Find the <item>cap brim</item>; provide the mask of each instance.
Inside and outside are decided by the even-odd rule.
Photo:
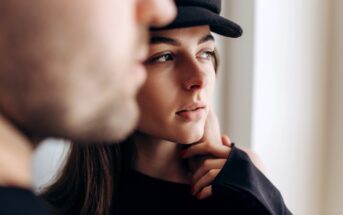
[[[204,25],[209,25],[211,30],[212,31],[218,34],[228,37],[236,38],[241,36],[243,32],[241,27],[237,24],[215,13],[210,11],[203,8],[192,6],[178,6],[178,13],[174,21],[170,24],[164,27],[158,28],[151,28],[151,30],[164,30],[178,28],[197,26]]]

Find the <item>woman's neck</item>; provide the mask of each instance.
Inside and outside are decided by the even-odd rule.
[[[172,182],[188,184],[192,181],[186,167],[185,162],[181,159],[180,154],[181,149],[182,151],[182,145],[172,142],[156,138],[143,134],[137,134],[134,139],[137,151],[136,158],[134,162],[134,169],[149,176],[160,179]]]

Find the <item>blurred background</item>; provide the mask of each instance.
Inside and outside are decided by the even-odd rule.
[[[281,191],[288,206],[295,215],[341,215],[343,210],[343,46],[343,1],[339,0],[223,0],[223,15],[241,24],[244,30],[244,36],[238,39],[227,39],[216,37],[221,59],[221,67],[217,81],[216,110],[219,116],[223,132],[228,134],[237,145],[247,147],[258,153],[266,167],[268,177]],[[62,161],[68,146],[62,140],[45,140],[36,153],[33,162],[33,168],[35,187],[37,191],[52,178]]]

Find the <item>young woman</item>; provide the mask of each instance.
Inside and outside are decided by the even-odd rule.
[[[217,120],[213,112],[211,103],[216,75],[217,59],[214,40],[211,31],[230,37],[238,37],[242,33],[239,26],[219,16],[220,1],[186,0],[176,2],[178,6],[178,17],[172,24],[164,28],[151,30],[151,34],[149,56],[145,63],[148,74],[147,80],[138,96],[141,115],[136,132],[119,146],[73,145],[69,157],[60,177],[42,196],[61,214],[221,214],[290,214],[283,201],[280,193],[271,183],[254,165],[247,154],[233,145],[227,136],[221,136]]]

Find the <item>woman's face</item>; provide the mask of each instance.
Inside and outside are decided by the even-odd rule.
[[[184,28],[152,32],[148,59],[145,64],[147,69],[147,80],[138,95],[138,102],[140,107],[141,113],[138,129],[139,131],[151,136],[179,143],[186,144],[196,142],[203,136],[205,123],[209,110],[215,82],[214,57],[215,43],[208,26],[201,26],[197,27]]]

